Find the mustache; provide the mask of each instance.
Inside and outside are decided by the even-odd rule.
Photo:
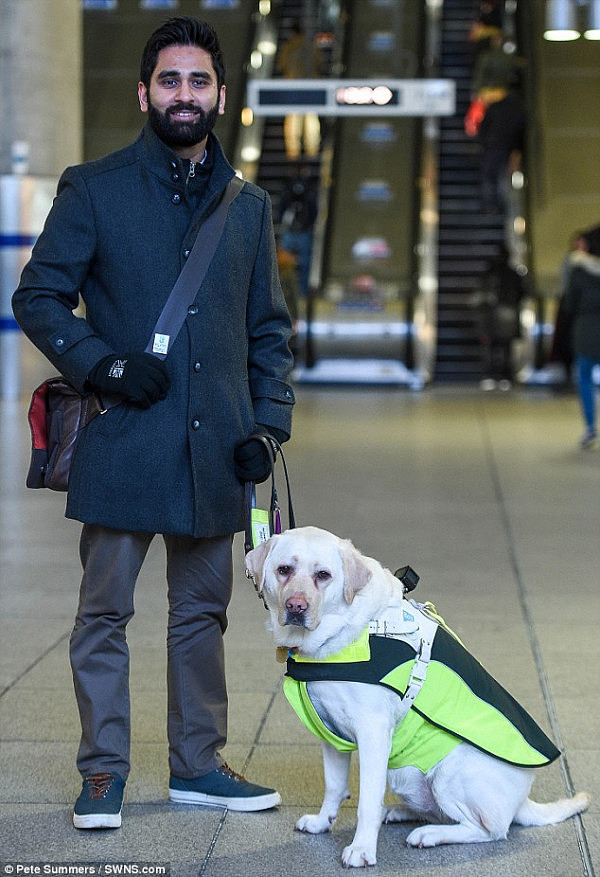
[[[203,115],[203,111],[201,108],[189,103],[178,103],[167,108],[166,113],[168,115],[172,115],[179,112],[183,111],[187,111],[202,115]]]

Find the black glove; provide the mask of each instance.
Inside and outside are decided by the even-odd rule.
[[[271,472],[271,465],[268,451],[263,442],[258,436],[263,436],[267,438],[273,437],[281,444],[289,437],[282,431],[270,426],[269,430],[261,428],[247,439],[236,446],[234,452],[235,474],[241,482],[263,483],[269,476]]]
[[[90,371],[87,382],[91,388],[107,394],[120,395],[142,408],[147,408],[155,402],[165,398],[170,385],[170,379],[165,363],[147,352],[136,352],[119,356],[112,354],[103,358]]]

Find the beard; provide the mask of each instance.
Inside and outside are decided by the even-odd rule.
[[[189,104],[177,104],[168,108],[163,114],[148,99],[148,106],[149,124],[160,139],[168,146],[172,148],[191,147],[203,141],[213,129],[218,116],[219,104],[218,100],[212,108],[206,111],[199,107]],[[185,122],[173,119],[171,115],[182,110],[188,110],[197,114],[198,118]]]

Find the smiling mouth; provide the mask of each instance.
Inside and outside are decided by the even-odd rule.
[[[197,107],[189,106],[175,106],[177,107],[172,107],[167,110],[167,114],[172,118],[179,118],[188,120],[199,115],[200,113]]]

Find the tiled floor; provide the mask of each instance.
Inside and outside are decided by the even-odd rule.
[[[420,393],[391,389],[336,390],[300,388],[293,437],[287,452],[298,524],[317,524],[352,540],[360,549],[393,569],[408,562],[422,575],[416,597],[431,600],[486,666],[527,708],[565,751],[561,761],[539,772],[533,796],[545,801],[585,788],[594,796],[585,816],[548,828],[513,828],[506,842],[416,850],[403,847],[408,826],[384,826],[374,874],[435,877],[548,875],[552,877],[591,877],[600,866],[600,748],[598,744],[600,644],[600,451],[579,452],[580,419],[575,397],[542,390],[483,395],[473,388],[433,388]],[[319,805],[322,788],[320,748],[295,718],[279,692],[282,673],[264,626],[266,614],[244,575],[242,542],[236,537],[236,588],[226,637],[230,686],[230,738],[225,755],[234,768],[281,791],[283,804],[277,811],[246,815],[169,804],[166,799],[165,683],[163,554],[157,538],[138,584],[136,617],[130,626],[133,704],[133,769],[127,789],[122,830],[84,833],[71,827],[71,807],[81,784],[74,765],[78,726],[67,661],[67,643],[78,592],[77,524],[63,519],[64,496],[23,488],[29,453],[25,401],[0,403],[1,578],[2,582],[0,774],[0,861],[14,865],[0,868],[0,874],[24,874],[23,864],[85,865],[94,863],[167,865],[176,877],[314,877],[342,872],[340,853],[352,835],[357,795],[344,806],[332,834],[310,837],[293,831],[296,818]]]

